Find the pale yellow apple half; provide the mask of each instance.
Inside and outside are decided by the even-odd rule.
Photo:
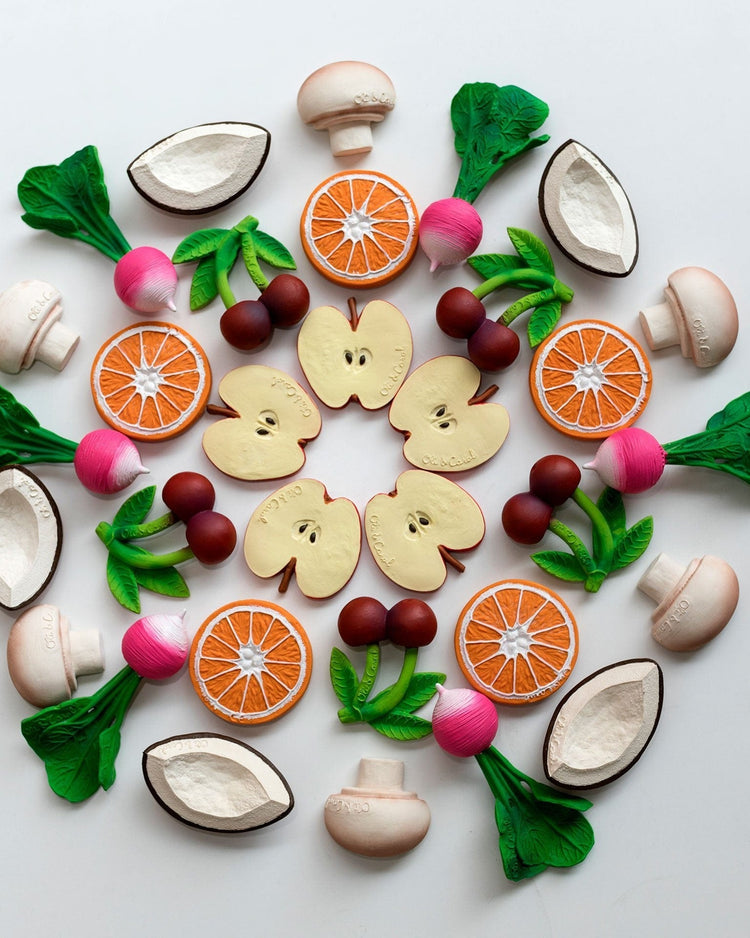
[[[310,397],[296,381],[284,372],[262,365],[249,365],[232,370],[220,381],[219,394],[228,408],[207,407],[209,413],[225,414],[225,418],[209,427],[203,434],[203,449],[212,463],[223,472],[235,478],[254,481],[280,478],[294,473],[305,463],[304,445],[319,434],[321,427],[320,411]]]
[[[481,395],[475,400],[481,380],[481,373],[471,361],[461,356],[440,356],[427,362],[415,370],[404,383],[392,402],[389,413],[390,424],[405,435],[404,456],[415,467],[431,471],[452,472],[470,469],[487,461],[500,449],[509,431],[509,416],[505,407],[482,399]]]
[[[451,550],[461,551],[475,548],[485,536],[485,522],[479,506],[467,492],[449,479],[423,470],[407,470],[398,477],[394,493],[374,495],[365,508],[365,529],[367,541],[376,563],[387,577],[400,586],[414,591],[428,592],[439,588],[447,578],[446,561],[462,570],[463,566],[450,555]]]
[[[349,581],[357,565],[361,548],[361,524],[356,506],[346,498],[331,499],[320,482],[309,478],[292,482],[273,493],[255,510],[249,521],[244,540],[244,555],[250,570],[259,577],[268,578],[286,571],[280,591],[285,591],[290,574],[295,574],[300,591],[310,598],[321,599],[335,594]]]
[[[387,301],[376,300],[367,303],[360,316],[351,304],[349,320],[338,308],[330,306],[319,307],[309,312],[303,322],[298,335],[297,351],[301,367],[314,392],[324,404],[332,408],[342,408],[351,400],[357,400],[366,410],[375,410],[387,406],[401,386],[409,370],[413,347],[411,331],[403,313]]]

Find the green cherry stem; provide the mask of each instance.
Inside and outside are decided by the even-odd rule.
[[[171,511],[154,520],[145,523],[114,527],[112,534],[115,539],[123,541],[146,538],[162,532],[168,529],[180,521]]]
[[[567,544],[576,558],[579,562],[584,572],[589,576],[595,572],[596,566],[581,538],[566,525],[558,519],[553,517],[549,524],[548,529]]]
[[[105,545],[112,556],[137,569],[159,569],[173,566],[195,557],[193,551],[187,547],[165,554],[157,555],[145,550],[120,541],[115,537],[114,530],[107,522],[100,522],[95,529],[97,535]]]
[[[572,497],[575,502],[587,515],[591,521],[594,534],[595,554],[594,558],[596,565],[607,573],[611,570],[614,554],[614,541],[611,529],[605,517],[593,501],[581,490],[576,488]]]
[[[366,722],[377,720],[387,715],[400,703],[404,696],[415,671],[418,653],[418,648],[405,648],[404,659],[399,677],[396,682],[384,690],[361,708],[362,720]]]
[[[512,322],[520,315],[528,310],[547,303],[555,298],[555,292],[553,288],[548,288],[538,292],[529,294],[518,300],[506,309],[504,313],[499,317],[498,322],[507,326]]]
[[[528,289],[530,285],[540,288],[554,290],[557,280],[554,275],[533,269],[524,267],[508,270],[496,275],[485,281],[472,291],[476,298],[480,300],[496,290],[508,286],[512,286],[522,289]]]
[[[358,711],[368,698],[376,680],[379,669],[381,652],[379,643],[375,642],[367,645],[365,665],[362,678],[353,697],[353,705]]]

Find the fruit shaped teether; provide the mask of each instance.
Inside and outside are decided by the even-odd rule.
[[[453,338],[467,339],[467,355],[477,367],[485,371],[502,370],[514,362],[520,350],[520,339],[509,326],[519,315],[531,309],[527,330],[529,344],[533,349],[553,331],[562,313],[562,305],[573,298],[573,290],[556,278],[553,261],[544,243],[530,232],[516,228],[508,228],[507,233],[518,254],[513,255],[488,254],[469,257],[469,264],[485,281],[472,291],[462,287],[454,287],[442,295],[436,307],[436,320],[442,331]],[[492,292],[507,287],[524,291],[525,295],[510,305],[496,321],[488,318],[482,300]]]
[[[304,446],[321,432],[320,411],[305,390],[290,375],[268,366],[250,365],[231,370],[221,381],[218,390],[226,406],[207,405],[207,413],[225,418],[209,427],[203,434],[203,449],[209,459],[218,469],[232,477],[251,481],[276,479],[295,473],[305,463]]]
[[[649,347],[655,350],[679,345],[683,357],[691,359],[700,368],[710,367],[724,360],[734,347],[739,327],[737,307],[733,297],[722,280],[708,270],[698,267],[686,267],[675,271],[669,276],[662,303],[639,312],[639,320]]]
[[[211,371],[207,356],[199,344],[181,328],[171,324],[158,322],[145,322],[119,331],[104,343],[95,356],[91,372],[91,386],[94,403],[102,419],[113,428],[138,441],[160,441],[169,439],[185,431],[202,416],[211,385]]]
[[[470,550],[478,546],[485,534],[485,522],[480,507],[465,490],[453,482],[433,472],[415,469],[404,472],[397,478],[394,490],[387,494],[379,494],[370,499],[365,508],[365,531],[367,541],[376,564],[387,577],[403,588],[419,592],[428,592],[438,589],[446,579],[448,564],[461,573],[466,568],[451,552]]]
[[[726,625],[736,609],[739,597],[739,582],[736,573],[725,560],[709,555],[694,559],[685,567],[661,552],[636,583],[639,589],[658,604],[652,615],[652,636],[659,644],[673,651],[691,651],[701,647],[716,636]]]
[[[529,491],[514,495],[506,502],[502,512],[502,524],[507,535],[519,544],[538,544],[548,530],[556,535],[569,547],[570,551],[541,551],[531,555],[531,559],[543,570],[565,581],[582,582],[587,592],[596,592],[609,574],[632,563],[640,557],[649,545],[653,532],[653,520],[649,515],[627,528],[622,496],[613,488],[605,488],[595,504],[578,486],[581,478],[580,468],[571,460],[561,455],[547,455],[532,465],[529,477]],[[588,517],[592,530],[592,550],[588,550],[578,535],[558,518],[553,516],[554,509],[564,504],[569,499],[576,503]]]
[[[107,581],[111,592],[120,604],[134,612],[140,612],[140,587],[172,598],[190,596],[189,587],[175,565],[195,558],[205,565],[215,565],[227,559],[235,549],[237,537],[234,525],[228,517],[213,510],[214,488],[208,479],[196,473],[182,472],[170,478],[164,487],[163,498],[170,511],[151,521],[145,520],[153,504],[157,486],[151,486],[134,493],[119,508],[111,523],[101,521],[96,528],[96,534],[108,550]],[[187,546],[166,553],[156,554],[131,542],[164,532],[184,521]]]
[[[405,436],[404,456],[415,468],[441,472],[458,472],[479,466],[494,456],[506,439],[510,424],[507,409],[500,404],[487,402],[498,389],[494,384],[478,394],[481,377],[479,370],[467,359],[460,356],[439,356],[420,366],[408,377],[391,404],[388,417],[391,425]]]
[[[198,125],[176,132],[154,144],[134,159],[127,168],[128,177],[138,193],[157,207],[178,214],[200,214],[220,208],[237,198],[246,191],[263,168],[270,148],[271,134],[259,125],[244,122],[228,121]]]
[[[451,120],[455,136],[455,148],[462,161],[459,175],[452,197],[432,203],[424,212],[420,223],[419,242],[431,263],[430,270],[434,271],[440,266],[460,263],[472,254],[481,241],[483,225],[473,203],[490,179],[510,160],[546,142],[550,136],[529,137],[547,118],[549,110],[545,103],[522,89],[511,85],[499,87],[493,83],[478,83],[463,84],[451,102]]]
[[[648,432],[637,427],[629,427],[616,431],[600,445],[593,460],[583,467],[595,470],[604,484],[627,494],[642,492],[654,485],[660,479],[666,465],[697,466],[725,472],[750,484],[750,392],[745,392],[710,418],[705,430],[673,442],[662,445]]]
[[[358,170],[339,173],[326,179],[313,190],[303,210],[300,223],[300,233],[303,249],[313,267],[325,278],[342,286],[364,288],[380,286],[392,280],[406,269],[413,259],[417,246],[418,213],[413,199],[400,184],[388,176],[372,171]]]
[[[394,305],[382,300],[369,301],[359,314],[354,297],[348,300],[349,318],[333,306],[317,307],[308,314],[299,331],[297,345],[298,358],[304,374],[318,398],[329,407],[340,408],[355,400],[368,411],[385,407],[393,398],[405,379],[411,363],[413,347],[411,331],[405,317]]]
[[[361,545],[361,524],[356,506],[347,498],[331,498],[322,483],[311,479],[301,479],[279,489],[266,498],[254,511],[247,526],[244,542],[244,555],[248,566],[255,575],[266,578],[283,574],[278,589],[283,594],[294,577],[303,594],[316,599],[327,598],[342,589],[350,579],[359,560]]]
[[[27,170],[18,187],[18,196],[25,213],[21,219],[33,229],[47,230],[62,237],[78,239],[92,246],[115,262],[114,284],[117,295],[128,306],[139,313],[154,314],[166,309],[175,310],[174,299],[177,283],[177,275],[173,264],[165,254],[157,248],[146,246],[131,248],[109,213],[110,205],[102,168],[96,146],[87,146],[55,165],[38,166]]]
[[[288,328],[296,324],[304,317],[309,307],[309,290],[299,278],[289,273],[281,273],[269,282],[261,269],[260,262],[282,270],[296,269],[296,263],[287,248],[274,238],[258,228],[258,219],[248,216],[230,229],[209,228],[194,232],[180,243],[173,254],[174,263],[197,262],[190,290],[190,308],[194,311],[205,307],[219,295],[226,308],[220,320],[220,330],[228,343],[240,351],[253,351],[264,347],[270,339],[275,327]],[[251,278],[261,294],[257,300],[237,300],[229,284],[229,274],[240,254]]]
[[[552,427],[565,435],[580,439],[602,439],[620,428],[629,426],[637,420],[647,405],[652,390],[652,376],[650,364],[643,350],[632,336],[612,324],[595,320],[583,320],[570,323],[558,329],[538,347],[531,364],[529,380],[532,399],[541,417]]]
[[[271,603],[250,599],[229,603],[212,613],[196,632],[191,646],[189,662],[191,680],[199,699],[215,715],[231,723],[242,725],[262,724],[284,715],[301,699],[309,683],[312,665],[312,649],[306,633],[297,619],[284,609]]]
[[[445,680],[445,676],[437,673],[419,673],[415,671],[419,648],[431,643],[437,632],[437,619],[429,605],[416,598],[403,599],[388,610],[377,600],[371,597],[358,597],[345,605],[339,614],[338,629],[342,640],[352,648],[366,647],[366,661],[361,678],[346,654],[334,646],[330,660],[330,675],[333,688],[342,705],[337,714],[342,724],[366,723],[379,733],[393,739],[410,740],[422,738],[431,732],[431,722],[415,714],[434,696],[436,681]],[[381,643],[388,641],[404,648],[400,674],[395,682],[371,697],[381,666]]]
[[[6,389],[0,386],[0,465],[43,463],[73,463],[78,480],[90,491],[101,494],[111,494],[129,486],[138,475],[148,471],[142,464],[136,446],[123,434],[108,427],[91,431],[77,444],[41,427],[37,418]]]
[[[143,679],[164,680],[177,674],[185,663],[190,642],[184,623],[184,614],[174,615],[157,614],[141,618],[132,624],[123,636],[122,651],[127,665],[91,697],[74,698],[43,709],[21,722],[22,734],[32,749],[45,763],[49,785],[56,794],[71,802],[83,802],[101,788],[108,789],[115,781],[115,761],[120,745],[120,729],[128,708]]]
[[[77,687],[77,676],[101,673],[104,667],[104,656],[99,632],[95,629],[72,630],[68,619],[55,605],[41,604],[29,608],[14,622],[9,634],[7,648],[7,660],[10,677],[18,693],[29,703],[40,708],[59,703],[70,698]]]
[[[534,583],[523,580],[504,580],[485,587],[470,599],[459,616],[454,637],[455,652],[460,668],[471,685],[497,703],[510,704],[526,704],[538,701],[554,693],[570,676],[578,655],[578,633],[575,620],[569,608],[557,594]]]
[[[428,804],[414,793],[403,789],[404,763],[398,760],[371,758],[362,758],[360,762],[355,786],[342,788],[340,792],[329,796],[324,805],[324,819],[327,830],[336,843],[355,854],[371,857],[390,857],[402,855],[417,846],[424,838],[429,828],[431,816]]]
[[[143,753],[142,768],[146,785],[158,804],[179,821],[202,830],[230,833],[244,832],[268,826],[287,816],[294,806],[293,794],[285,778],[266,757],[240,740],[212,733],[193,733],[167,738],[151,745]]]
[[[13,285],[0,293],[0,370],[11,375],[31,367],[35,361],[41,361],[59,372],[64,368],[78,345],[79,336],[60,322],[63,310],[61,293],[51,284],[37,280],[24,280]]]
[[[380,69],[367,63],[356,61],[339,61],[322,66],[306,78],[297,95],[297,106],[300,118],[316,130],[328,130],[331,151],[334,156],[354,156],[369,152],[372,148],[372,135],[371,124],[381,122],[395,104],[395,89],[389,77]]]
[[[659,665],[651,659],[633,659],[608,666],[587,677],[573,688],[558,705],[549,723],[543,749],[544,773],[552,783],[571,789],[591,789],[608,783],[621,776],[637,762],[653,736],[661,713],[663,698],[663,676]]]
[[[49,491],[35,475],[21,466],[13,465],[0,468],[0,607],[12,611],[25,605],[40,595],[50,581],[56,569],[62,544],[63,533],[59,510]]]
[[[576,264],[595,273],[613,277],[625,277],[632,271],[638,258],[638,231],[632,207],[620,182],[597,155],[577,141],[570,139],[560,146],[550,159],[542,175],[538,197],[540,214],[547,230],[561,251]]]
[[[495,819],[499,834],[499,848],[506,877],[513,882],[530,878],[550,867],[564,868],[574,866],[585,859],[594,843],[594,833],[583,813],[592,806],[589,801],[554,789],[524,774],[491,744],[497,731],[498,719],[495,707],[485,695],[474,690],[461,688],[448,690],[438,685],[438,698],[433,713],[433,731],[437,744],[450,755],[476,759],[495,799]]]

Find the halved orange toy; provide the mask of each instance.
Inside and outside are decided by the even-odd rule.
[[[298,620],[280,606],[260,600],[242,600],[220,607],[201,625],[193,639],[189,661],[190,677],[197,694],[207,708],[227,722],[244,725],[262,724],[280,717],[293,707],[304,694],[310,679],[312,663],[312,649],[308,638]]]
[[[91,374],[91,386],[94,403],[102,419],[113,428],[137,441],[164,441],[183,432],[203,414],[211,385],[211,373],[207,356],[199,344],[187,333],[175,325],[162,322],[142,322],[119,331],[103,344],[94,359]]]
[[[570,610],[557,594],[537,584],[523,580],[503,580],[488,586],[472,597],[460,614],[455,633],[455,649],[459,666],[472,687],[499,703],[510,704],[526,704],[545,698],[558,689],[569,677],[577,658],[578,644],[577,626]]]
[[[553,427],[566,435],[582,439],[600,439],[635,422],[647,404],[652,386],[651,367],[641,345],[627,333],[610,323],[594,320],[572,322],[558,329],[538,347],[533,359],[530,372],[530,389],[532,398],[541,416]]]
[[[311,194],[302,213],[300,228],[302,246],[310,262],[324,277],[342,286],[374,287],[388,282],[403,272],[412,260],[418,246],[418,216],[416,206],[411,196],[398,182],[381,173],[362,170],[338,173],[322,182]]]

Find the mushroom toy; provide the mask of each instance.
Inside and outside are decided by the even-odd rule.
[[[722,559],[709,555],[693,560],[685,567],[663,553],[659,553],[637,583],[638,588],[658,604],[652,615],[652,637],[662,646],[674,651],[691,651],[702,647],[723,629],[735,611],[739,597],[739,581],[732,567]]]
[[[377,67],[359,61],[340,61],[320,67],[306,79],[299,90],[297,101],[298,111],[303,121],[317,130],[328,130],[331,149],[334,156],[350,156],[369,152],[372,148],[372,135],[371,124],[382,121],[395,104],[395,89],[389,77]]]
[[[692,359],[698,367],[705,368],[715,365],[726,358],[734,346],[738,332],[738,314],[734,299],[723,281],[713,273],[701,267],[686,267],[674,271],[668,278],[668,284],[664,291],[664,303],[640,311],[639,318],[645,337],[651,349],[656,350],[679,345],[683,357]]]
[[[41,361],[57,371],[61,371],[68,362],[79,342],[79,336],[60,322],[63,306],[60,292],[51,284],[37,280],[23,280],[9,287],[0,294],[0,371],[9,374],[16,374],[30,367],[36,361]]]

